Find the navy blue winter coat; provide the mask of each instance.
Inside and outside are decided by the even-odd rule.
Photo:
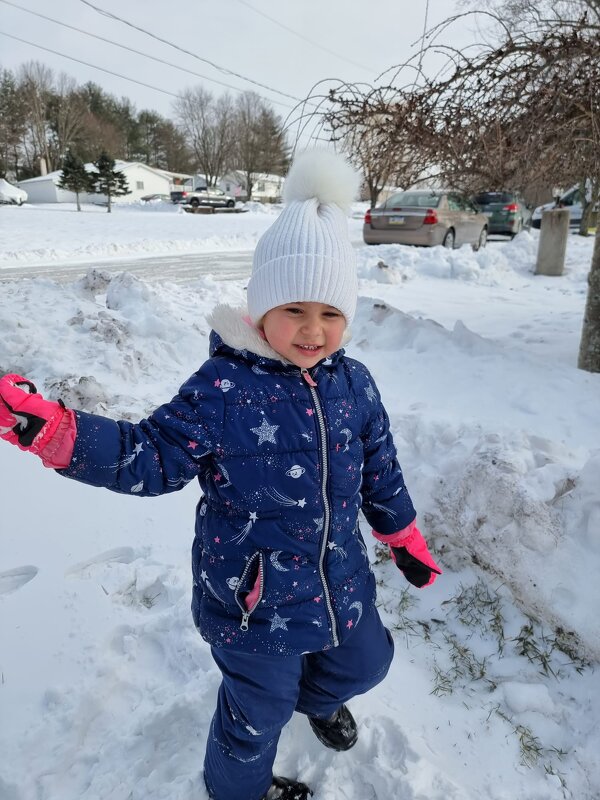
[[[203,493],[198,505],[192,556],[194,621],[204,639],[214,646],[249,652],[289,655],[336,647],[360,621],[364,608],[375,601],[375,582],[357,521],[361,507],[372,528],[386,535],[406,527],[415,517],[390,434],[388,418],[367,368],[339,351],[310,370],[310,376],[280,358],[233,310],[221,306],[213,315],[213,325],[221,331],[211,333],[210,359],[183,385],[175,397],[138,424],[77,412],[77,436],[71,465],[60,473],[80,481],[137,496],[153,496],[179,489],[196,477]]]

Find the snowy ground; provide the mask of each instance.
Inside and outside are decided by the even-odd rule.
[[[315,800],[559,800],[597,800],[600,795],[600,707],[596,671],[600,656],[600,586],[594,573],[600,565],[600,426],[598,420],[600,378],[575,369],[593,240],[570,237],[566,276],[552,279],[533,276],[537,238],[524,232],[512,242],[496,241],[479,253],[382,246],[358,248],[361,297],[349,353],[365,361],[377,378],[389,411],[405,475],[423,528],[446,572],[428,591],[413,590],[377,548],[372,547],[382,612],[396,639],[397,653],[389,678],[375,690],[351,704],[360,726],[360,742],[350,753],[337,755],[320,747],[303,717],[295,717],[283,734],[276,767],[283,774],[300,777],[315,787]],[[207,800],[199,772],[219,676],[190,619],[189,552],[197,493],[193,490],[142,502],[66,481],[11,447],[0,446],[2,485],[0,552],[0,800]],[[243,302],[244,282],[219,282],[204,276],[188,286],[146,283],[126,273],[112,277],[97,271],[66,286],[43,280],[4,282],[13,266],[148,254],[251,249],[278,209],[249,210],[246,214],[203,216],[177,214],[172,207],[116,209],[113,214],[48,207],[0,208],[0,371],[21,371],[48,394],[87,411],[135,419],[169,397],[206,356],[208,329],[204,315],[218,302]],[[349,225],[354,241],[361,242],[359,207]]]

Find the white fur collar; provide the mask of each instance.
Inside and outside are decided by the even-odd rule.
[[[234,307],[224,304],[219,304],[207,317],[207,321],[223,341],[227,345],[236,350],[247,350],[260,356],[288,363],[280,354],[276,352],[260,334],[258,330],[251,321],[246,308],[240,307]]]
[[[219,304],[207,317],[207,321],[223,341],[227,345],[237,350],[247,350],[260,356],[280,361],[285,364],[291,363],[271,347],[251,321],[246,308],[240,307],[234,307],[224,304]],[[351,339],[350,330],[346,329],[341,343],[343,347]]]

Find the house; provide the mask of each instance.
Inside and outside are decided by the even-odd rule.
[[[112,198],[112,203],[133,203],[139,201],[141,197],[151,194],[161,194],[168,195],[171,190],[173,182],[169,174],[139,162],[133,162],[115,161],[115,169],[125,174],[131,193],[120,197]],[[54,203],[75,202],[76,198],[74,193],[61,189],[58,185],[62,172],[58,170],[49,174],[17,182],[19,186],[27,191],[30,203]],[[88,194],[82,193],[80,197],[80,202],[100,204],[106,203],[106,197],[99,194]],[[95,169],[93,164],[86,164],[86,169],[91,172]]]
[[[164,170],[161,171],[171,179],[172,189],[176,191],[181,189],[185,189],[189,191],[195,191],[207,188],[208,184],[206,176],[198,173],[193,175],[182,173],[169,172]]]
[[[251,199],[261,202],[267,202],[272,203],[281,201],[284,181],[283,177],[277,175],[262,173],[257,173],[252,176],[254,180]]]
[[[281,176],[262,173],[253,173],[252,178],[253,184],[252,189],[251,200],[268,203],[279,202],[281,199],[283,184],[285,179]],[[218,185],[225,193],[242,200],[247,200],[247,190],[245,178],[245,173],[237,170],[228,173],[218,181]]]

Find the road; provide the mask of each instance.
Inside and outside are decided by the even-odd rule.
[[[204,275],[212,274],[215,280],[224,281],[248,278],[251,271],[252,251],[218,251],[220,252],[191,254],[187,253],[162,256],[153,256],[107,260],[91,258],[88,262],[68,263],[60,262],[37,265],[0,268],[0,282],[20,280],[24,278],[44,278],[63,283],[73,281],[86,274],[89,269],[94,268],[115,273],[126,271],[150,282],[161,282],[168,281],[179,284],[187,284]],[[490,244],[499,241],[507,241],[504,237],[489,240]],[[354,247],[363,246],[360,242],[353,242]]]
[[[24,278],[43,278],[64,283],[76,280],[86,274],[89,269],[94,268],[115,273],[126,271],[150,282],[157,281],[168,281],[180,284],[190,283],[203,275],[212,274],[215,280],[231,280],[247,278],[251,273],[252,251],[220,251],[216,253],[182,254],[126,259],[104,260],[100,259],[70,264],[60,263],[0,269],[0,282],[20,280]]]

